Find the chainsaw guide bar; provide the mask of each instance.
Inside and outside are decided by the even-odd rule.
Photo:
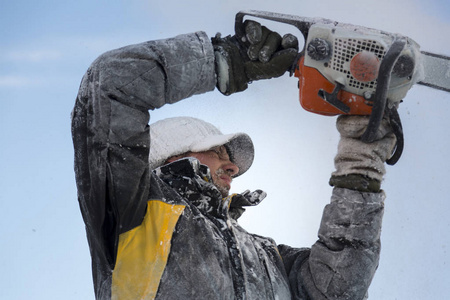
[[[423,85],[433,88],[445,91],[450,93],[450,57],[431,53],[422,51],[422,63],[424,70],[424,78],[417,83]]]

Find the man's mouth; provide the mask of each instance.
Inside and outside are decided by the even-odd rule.
[[[229,186],[231,185],[232,179],[232,178],[226,175],[221,175],[219,178]]]

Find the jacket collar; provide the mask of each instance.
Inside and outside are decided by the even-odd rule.
[[[202,213],[224,218],[229,214],[234,219],[239,218],[245,210],[243,207],[248,206],[254,206],[260,203],[265,198],[266,193],[260,190],[252,192],[248,190],[241,194],[233,194],[223,199],[220,192],[213,183],[209,168],[205,165],[201,164],[196,158],[189,157],[184,158],[163,166],[154,170],[157,176],[174,189],[183,197],[199,209]]]

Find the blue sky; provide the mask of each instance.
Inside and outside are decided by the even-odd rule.
[[[306,1],[277,1],[261,4],[257,1],[211,1],[201,0],[180,2],[175,0],[157,1],[105,1],[3,1],[0,5],[0,170],[0,235],[3,239],[0,249],[0,288],[3,299],[93,299],[90,259],[83,224],[77,203],[73,169],[73,153],[70,131],[70,114],[81,78],[89,65],[102,52],[132,43],[171,37],[178,34],[204,29],[210,36],[218,32],[229,35],[234,29],[234,15],[241,9],[259,9],[312,17],[322,17],[405,34],[419,42],[424,50],[450,55],[450,10],[448,1],[389,0],[367,1],[344,0]],[[268,197],[259,207],[248,210],[241,222],[249,231],[272,237],[278,242],[302,247],[310,246],[315,241],[323,207],[328,202],[331,190],[327,183],[333,168],[333,159],[338,139],[334,126],[334,118],[327,118],[304,112],[298,102],[296,79],[284,76],[278,79],[253,83],[246,92],[228,97],[215,92],[195,97],[174,105],[170,105],[152,113],[152,121],[176,115],[189,115],[202,118],[216,124],[225,132],[245,131],[251,135],[256,147],[256,159],[253,167],[233,185],[233,192],[260,188],[268,191]],[[383,187],[387,194],[382,240],[383,245],[380,266],[370,290],[371,299],[441,299],[450,293],[449,276],[450,222],[448,216],[450,205],[447,188],[450,146],[450,94],[417,86],[410,91],[400,109],[405,129],[406,147],[404,155],[396,166],[389,168]]]

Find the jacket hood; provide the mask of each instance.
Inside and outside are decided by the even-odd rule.
[[[181,159],[158,168],[153,171],[159,178],[174,189],[179,194],[193,204],[205,214],[223,218],[228,212],[233,219],[238,219],[245,210],[245,206],[256,206],[266,197],[266,193],[261,190],[257,190],[253,192],[247,190],[240,194],[232,194],[224,199],[218,189],[214,186],[209,169],[206,165],[202,165],[196,158],[187,157]]]

